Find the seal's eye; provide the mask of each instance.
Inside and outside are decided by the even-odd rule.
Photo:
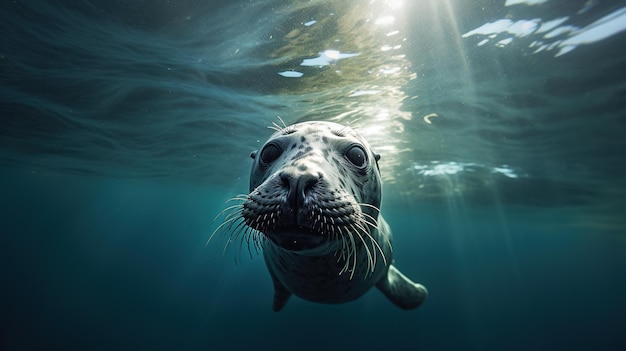
[[[277,145],[273,144],[269,144],[265,146],[265,148],[261,151],[260,158],[261,162],[265,164],[268,164],[276,160],[282,153],[282,151]]]
[[[366,156],[365,152],[362,147],[358,146],[355,145],[350,148],[345,155],[348,160],[356,166],[360,168],[365,166],[366,162]]]

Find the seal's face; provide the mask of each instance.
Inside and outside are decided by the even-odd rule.
[[[365,140],[351,129],[338,124],[327,122],[306,122],[287,127],[274,133],[260,150],[250,155],[254,159],[250,180],[250,193],[244,202],[241,214],[247,226],[261,233],[281,248],[292,251],[317,250],[337,250],[333,243],[340,243],[343,248],[351,246],[346,241],[363,241],[353,237],[348,233],[363,233],[358,235],[364,237],[368,235],[370,226],[375,227],[381,195],[380,177],[377,162],[378,156],[372,153]]]

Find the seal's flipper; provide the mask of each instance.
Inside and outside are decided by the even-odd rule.
[[[281,310],[286,304],[291,294],[272,274],[272,278],[274,287],[274,293],[273,310],[277,312]]]
[[[423,285],[415,283],[405,276],[391,264],[390,266],[387,275],[380,280],[375,286],[390,300],[399,307],[407,310],[419,307],[425,300],[428,294],[427,290]]]

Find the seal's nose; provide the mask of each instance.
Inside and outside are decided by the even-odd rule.
[[[284,172],[279,175],[284,185],[288,190],[287,200],[290,207],[293,210],[294,216],[298,210],[302,208],[307,195],[314,186],[321,178],[321,174],[316,172],[308,171],[302,171],[298,172]]]

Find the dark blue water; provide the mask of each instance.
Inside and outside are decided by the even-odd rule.
[[[554,350],[618,350],[626,348],[626,216],[626,141],[626,2],[622,1],[317,1],[170,1],[72,2],[64,1],[0,2],[0,273],[2,302],[0,342],[1,349],[103,349],[227,349]],[[279,116],[287,123],[309,120],[326,120],[349,124],[359,130],[380,154],[384,185],[383,214],[394,230],[394,263],[408,276],[428,287],[431,296],[417,311],[400,311],[375,290],[353,303],[322,306],[293,297],[281,313],[271,312],[272,286],[261,256],[248,259],[246,251],[236,266],[232,254],[204,244],[216,225],[212,220],[230,198],[248,190],[249,153],[266,140]]]

